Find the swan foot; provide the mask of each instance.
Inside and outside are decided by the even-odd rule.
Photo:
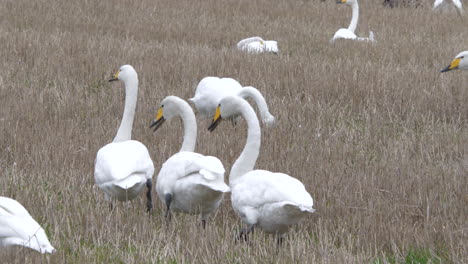
[[[153,209],[152,202],[152,197],[151,193],[152,187],[152,183],[151,179],[148,179],[146,183],[146,185],[148,189],[146,196],[147,196],[147,213],[151,213],[152,209]]]

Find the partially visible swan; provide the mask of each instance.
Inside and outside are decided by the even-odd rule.
[[[256,53],[271,52],[277,54],[279,51],[277,41],[269,40],[266,41],[262,39],[263,38],[256,36],[258,37],[252,37],[244,39],[238,42],[237,47],[238,50],[245,51],[251,53]]]
[[[56,251],[49,241],[45,232],[39,224],[35,221],[24,207],[18,202],[12,199],[0,196],[0,247],[5,247],[17,245],[27,247],[40,252],[41,253],[52,253]]]
[[[459,69],[468,70],[468,51],[463,51],[457,55],[447,67],[440,71],[443,72],[447,72],[447,71]]]
[[[156,191],[160,199],[165,202],[166,208],[166,217],[170,216],[170,210],[178,211],[195,214],[201,214],[202,225],[205,227],[206,220],[219,206],[225,193],[231,191],[224,181],[224,176],[225,170],[221,162],[217,157],[207,156],[194,152],[197,134],[197,127],[194,113],[187,102],[175,96],[168,96],[161,103],[155,119],[150,127],[154,127],[154,132],[167,120],[180,116],[182,120],[184,129],[184,137],[182,146],[179,152],[170,157],[163,165],[158,175],[156,183]]]
[[[230,96],[221,100],[216,110],[212,123],[207,130],[213,131],[222,119],[227,118],[233,115],[241,115],[246,120],[248,127],[248,132],[246,144],[242,152],[232,167],[229,178],[229,184],[231,188],[231,201],[234,209],[238,215],[249,227],[246,233],[240,235],[246,235],[255,225],[269,233],[274,233],[280,235],[288,230],[291,225],[299,223],[305,217],[314,211],[312,198],[300,181],[288,175],[281,173],[276,173],[264,170],[253,170],[259,154],[261,141],[260,125],[254,111],[247,101],[237,96]],[[281,235],[279,238],[278,242],[281,242]]]
[[[459,13],[462,14],[463,14],[463,9],[461,0],[452,0],[452,3],[456,6]],[[435,0],[433,7],[433,10],[440,8],[441,8],[443,3],[449,1],[443,0]]]
[[[106,145],[99,150],[96,157],[94,174],[96,183],[105,193],[106,200],[116,199],[120,201],[125,201],[134,199],[142,190],[145,185],[148,189],[147,194],[147,212],[151,211],[152,207],[151,191],[152,183],[152,176],[154,172],[154,166],[147,149],[140,141],[131,140],[131,134],[137,100],[138,86],[138,79],[137,74],[133,67],[129,65],[123,65],[109,82],[119,80],[123,81],[125,86],[125,107],[121,123],[113,142]]]
[[[368,38],[362,37],[357,37],[355,33],[357,26],[359,15],[359,8],[358,1],[356,0],[338,0],[337,3],[338,4],[344,3],[352,6],[352,19],[350,24],[348,28],[341,28],[335,33],[333,37],[330,41],[331,43],[335,42],[336,39],[350,39],[354,40],[363,41],[375,42],[374,34],[371,30],[369,33],[369,37]]]
[[[239,96],[243,98],[252,98],[258,106],[262,122],[268,126],[273,126],[275,122],[275,117],[270,114],[267,103],[261,93],[255,88],[250,86],[242,87],[235,79],[230,78],[206,77],[201,80],[197,86],[194,97],[189,99],[189,100],[193,102],[198,111],[205,117],[211,117],[215,112],[220,100],[227,96]]]

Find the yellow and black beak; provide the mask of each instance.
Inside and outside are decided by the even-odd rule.
[[[149,128],[154,128],[153,132],[154,132],[164,123],[165,119],[163,116],[163,107],[160,107],[157,113],[156,117],[151,124]]]
[[[215,114],[213,118],[212,122],[208,128],[208,131],[212,132],[219,124],[222,119],[221,117],[220,110],[220,105],[218,105],[218,107],[216,109]]]
[[[440,71],[442,72],[446,72],[451,70],[458,69],[461,59],[462,58],[457,58],[453,60],[450,65],[445,68],[442,70]]]
[[[336,4],[337,3],[338,4],[345,3],[348,1],[346,0],[337,0]]]
[[[112,77],[112,78],[108,80],[109,82],[116,81],[117,81],[120,73],[120,70],[116,72]]]

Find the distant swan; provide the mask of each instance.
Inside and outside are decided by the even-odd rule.
[[[229,184],[231,188],[231,203],[238,216],[250,227],[240,235],[245,236],[257,226],[269,233],[273,233],[280,235],[288,230],[290,226],[298,223],[311,213],[314,212],[312,198],[300,181],[288,175],[281,173],[276,173],[264,170],[253,170],[259,154],[261,141],[261,133],[258,120],[254,111],[247,101],[237,96],[230,96],[221,100],[216,110],[212,123],[208,129],[210,131],[214,130],[222,119],[227,118],[233,115],[240,115],[246,120],[248,128],[247,137],[244,149],[232,167],[229,178]],[[281,236],[278,236],[278,242],[281,242]]]
[[[245,51],[251,53],[256,53],[271,52],[277,54],[279,51],[277,41],[269,40],[265,41],[260,37],[251,37],[242,40],[238,42],[237,47],[238,50]]]
[[[137,74],[133,67],[129,65],[123,65],[110,81],[120,80],[124,82],[125,88],[125,107],[121,123],[113,142],[106,145],[99,150],[96,157],[94,174],[96,185],[104,191],[106,200],[116,199],[120,201],[125,201],[135,199],[145,186],[148,188],[147,195],[147,212],[151,211],[152,207],[151,191],[154,166],[147,149],[140,141],[131,140],[131,134],[137,100],[138,86],[138,79]]]
[[[189,99],[189,100],[193,102],[200,114],[207,118],[212,116],[215,112],[220,100],[229,95],[235,96],[239,96],[243,98],[252,98],[258,106],[262,122],[268,126],[274,125],[276,119],[270,113],[265,99],[259,91],[255,88],[250,86],[242,87],[239,82],[231,78],[206,77],[201,80],[197,86],[194,97]]]
[[[14,245],[27,247],[40,252],[41,253],[52,253],[56,251],[50,243],[44,230],[31,216],[23,206],[15,200],[0,196],[0,247],[14,246]]]
[[[219,207],[225,193],[231,190],[224,182],[224,176],[225,170],[221,162],[217,157],[207,156],[194,152],[197,134],[197,127],[194,113],[188,103],[181,99],[175,96],[168,96],[162,102],[155,119],[150,127],[154,127],[155,131],[167,120],[180,116],[182,120],[184,129],[184,138],[182,146],[179,152],[170,157],[163,165],[158,175],[156,183],[156,191],[161,201],[165,202],[166,208],[166,217],[170,217],[170,210],[179,211],[187,213],[201,214],[202,225],[205,227],[207,218]]]
[[[447,71],[459,69],[468,70],[468,51],[463,51],[457,55],[447,67],[440,71],[443,72],[447,72]]]
[[[357,26],[359,15],[359,8],[358,1],[356,0],[338,0],[337,3],[339,4],[344,3],[352,6],[352,19],[350,24],[348,28],[341,28],[335,33],[333,37],[330,41],[331,43],[335,42],[336,39],[350,39],[354,40],[363,41],[375,42],[374,34],[371,30],[369,33],[369,38],[361,37],[357,37],[355,33]]]
[[[462,14],[463,14],[463,9],[461,0],[452,0],[452,3],[456,6],[459,13]],[[446,2],[449,0],[435,0],[433,7],[433,10],[440,8],[444,2]]]

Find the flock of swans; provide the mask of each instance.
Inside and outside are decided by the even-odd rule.
[[[262,122],[265,126],[274,126],[275,117],[270,113],[265,99],[259,91],[251,86],[243,87],[233,78],[204,77],[198,84],[194,97],[189,99],[195,106],[203,118],[212,117],[211,125],[207,128],[212,133],[223,119],[244,118],[248,127],[246,143],[243,150],[230,169],[228,185],[225,181],[225,170],[222,162],[216,157],[203,155],[195,152],[197,133],[196,117],[190,105],[178,96],[168,96],[162,101],[150,128],[158,130],[165,121],[178,116],[182,120],[184,132],[183,142],[180,150],[164,162],[157,177],[155,189],[159,198],[166,208],[165,217],[170,221],[171,211],[193,214],[199,214],[204,229],[208,219],[220,206],[225,193],[231,192],[231,201],[233,209],[247,226],[238,236],[243,239],[257,226],[266,232],[277,234],[279,244],[282,234],[288,231],[289,227],[300,222],[308,215],[314,212],[313,201],[302,182],[286,174],[264,170],[254,170],[261,146],[261,132],[260,123],[254,110],[245,99],[250,97],[257,105]],[[137,101],[138,87],[138,76],[132,65],[123,65],[109,81],[123,81],[125,89],[125,105],[122,119],[116,135],[111,143],[107,144],[97,152],[94,171],[95,183],[104,193],[105,199],[112,205],[113,200],[126,201],[134,199],[146,188],[147,205],[145,210],[152,212],[152,181],[155,170],[149,151],[141,142],[132,139],[132,129]],[[0,247],[15,246],[23,246],[44,253],[51,253],[55,252],[44,231],[23,206],[15,200],[0,196]],[[352,6],[353,16],[350,26],[346,29],[339,29],[331,41],[341,38],[374,41],[372,31],[369,38],[359,38],[354,34],[358,18],[358,0],[337,0]],[[262,52],[278,52],[277,44],[274,40],[269,43],[258,37],[253,37],[239,42],[238,49],[255,53]],[[456,56],[448,66],[440,71],[445,72],[459,69],[468,70],[468,51],[463,51]],[[457,7],[461,9],[461,1],[453,0]],[[436,0],[435,6],[443,1]]]

